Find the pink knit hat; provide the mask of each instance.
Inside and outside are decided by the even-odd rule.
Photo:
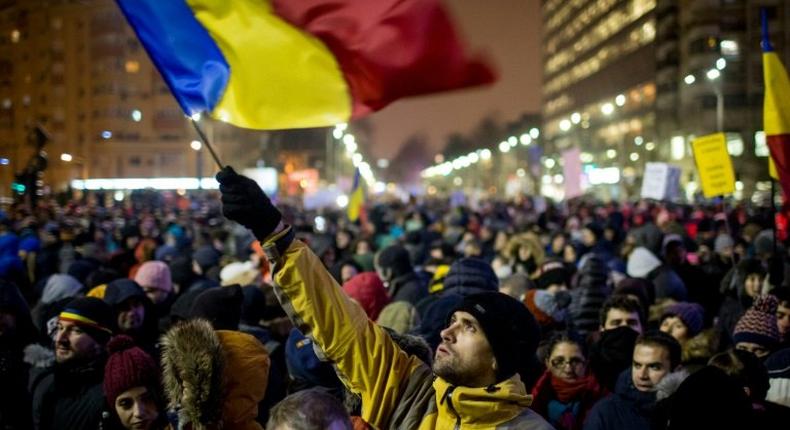
[[[170,270],[168,265],[161,261],[155,261],[146,261],[140,266],[135,276],[134,280],[144,288],[156,288],[168,292],[172,292],[173,288]]]

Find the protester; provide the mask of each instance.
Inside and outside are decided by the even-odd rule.
[[[776,318],[777,300],[773,295],[761,295],[756,297],[752,306],[744,314],[736,325],[732,336],[736,349],[750,352],[759,358],[764,359],[777,348],[780,342],[779,332]]]
[[[54,366],[31,374],[31,388],[34,429],[83,428],[98,428],[105,405],[105,399],[102,392],[102,385],[106,355],[103,349],[113,332],[114,320],[111,308],[100,299],[86,297],[72,300],[60,314],[54,341],[56,362]]]
[[[660,382],[680,365],[681,349],[677,341],[666,333],[658,332],[648,332],[637,339],[633,354],[633,363],[630,370],[623,372],[620,376],[613,394],[597,403],[589,413],[583,428],[588,430],[601,429],[650,429],[650,413],[656,402],[656,393]]]
[[[258,421],[258,406],[265,393],[270,362],[266,350],[254,337],[237,331],[215,330],[208,321],[195,319],[175,325],[162,337],[162,357],[163,385],[170,409],[177,411],[179,428],[190,428],[263,429]]]
[[[531,407],[557,429],[581,429],[588,413],[595,403],[603,397],[605,392],[598,383],[594,375],[588,372],[587,359],[584,353],[583,343],[575,339],[568,333],[560,333],[551,338],[546,349],[547,353],[545,363],[547,369],[532,390],[533,402]]]
[[[600,331],[610,330],[622,326],[626,326],[641,334],[643,331],[643,312],[638,302],[626,296],[621,296],[615,295],[606,301],[601,308],[599,322]]]
[[[293,305],[294,317],[305,322],[317,344],[348,379],[351,389],[360,393],[363,400],[362,418],[375,427],[396,426],[424,421],[423,426],[446,426],[473,423],[477,426],[507,425],[516,428],[551,428],[548,424],[528,408],[530,398],[516,373],[517,362],[534,353],[537,332],[531,315],[518,301],[498,292],[476,294],[466,297],[453,314],[446,329],[442,333],[442,342],[437,351],[433,367],[437,379],[433,377],[429,368],[415,357],[400,354],[397,345],[357,307],[351,306],[326,270],[319,264],[316,256],[303,244],[294,240],[290,229],[282,228],[281,215],[255,182],[226,168],[218,176],[223,197],[223,212],[225,216],[250,228],[269,251],[279,253],[273,264],[281,269],[275,276],[278,286]],[[502,412],[495,414],[475,414],[465,403],[490,403]],[[357,359],[374,353],[380,360],[370,361]],[[378,256],[377,269],[389,267]],[[412,397],[418,392],[431,393],[435,395]],[[410,382],[395,381],[406,377]],[[313,281],[305,283],[307,275]],[[450,401],[440,401],[448,396]]]
[[[311,389],[298,392],[288,396],[273,408],[266,428],[272,430],[288,430],[297,428],[307,430],[323,430],[327,429],[338,430],[353,430],[351,420],[342,403],[332,396],[318,389]]]
[[[132,338],[125,335],[117,335],[108,342],[107,348],[109,355],[104,370],[103,392],[110,410],[109,417],[104,419],[105,429],[149,430],[169,429],[170,425],[167,420],[163,395],[160,391],[160,373],[156,361],[140,348],[135,346]]]

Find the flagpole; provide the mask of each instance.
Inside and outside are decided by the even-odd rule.
[[[778,232],[777,231],[776,216],[777,214],[775,202],[775,194],[776,182],[771,178],[771,188],[770,205],[773,227],[772,232],[773,252],[772,256],[776,256],[778,248],[777,241]]]
[[[224,168],[224,167],[215,151],[214,150],[209,140],[197,121],[193,118],[189,118],[202,142],[206,147],[209,151],[213,159],[220,170]]]

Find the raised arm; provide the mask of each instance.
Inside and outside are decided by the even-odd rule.
[[[325,356],[336,364],[342,378],[352,391],[360,393],[363,401],[363,419],[378,428],[388,428],[392,414],[399,402],[409,376],[423,364],[417,358],[407,356],[380,327],[370,321],[362,309],[348,298],[312,251],[304,243],[293,239],[292,231],[281,223],[281,215],[254,181],[225,168],[217,176],[222,194],[223,212],[226,218],[236,221],[250,229],[261,242],[273,265],[275,285],[281,303],[299,328],[319,346]]]

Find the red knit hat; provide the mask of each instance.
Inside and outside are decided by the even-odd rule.
[[[116,398],[124,392],[130,389],[143,386],[157,391],[160,383],[160,375],[156,364],[152,358],[140,348],[135,346],[132,338],[125,335],[119,335],[112,338],[107,345],[109,356],[105,368],[103,390],[109,406],[114,407]]]
[[[733,332],[733,339],[734,343],[743,342],[749,342],[768,347],[769,349],[773,349],[780,341],[779,333],[776,315],[778,304],[776,297],[772,295],[761,295],[756,297],[752,306],[745,312],[736,325]]]
[[[389,302],[389,297],[381,279],[375,272],[364,272],[354,276],[343,284],[343,289],[348,295],[359,303],[371,320],[376,321],[381,311]]]

